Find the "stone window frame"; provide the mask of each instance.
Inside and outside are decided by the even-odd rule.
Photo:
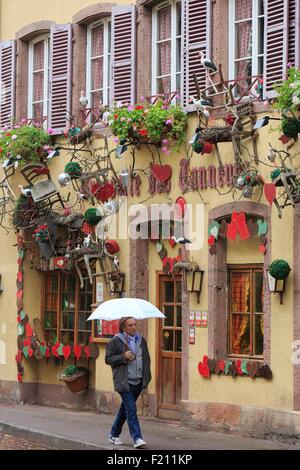
[[[85,7],[78,12],[72,17],[73,35],[73,78],[72,82],[73,87],[72,96],[72,112],[74,116],[80,116],[80,107],[79,100],[81,91],[87,92],[87,79],[86,75],[87,63],[87,42],[88,26],[105,18],[111,17],[112,13],[112,7],[116,5],[116,3],[105,2],[107,3],[99,3]]]
[[[227,316],[224,310],[224,297],[227,297],[228,279],[228,270],[226,256],[226,240],[217,240],[217,253],[213,255],[208,254],[208,356],[212,358],[221,359],[229,357],[227,349]],[[239,212],[244,212],[249,215],[262,217],[268,224],[266,252],[263,265],[265,286],[267,286],[266,271],[271,261],[271,212],[269,207],[263,204],[256,203],[249,201],[240,201],[242,202],[227,203],[214,208],[209,211],[209,224],[214,220],[220,220],[231,215],[234,211]],[[270,366],[271,360],[271,295],[267,288],[265,288],[264,295],[264,347],[263,362]]]
[[[41,37],[50,33],[51,28],[56,22],[45,20],[44,21],[34,22],[25,26],[16,33],[17,50],[16,73],[16,120],[19,121],[24,118],[27,119],[28,115],[28,100],[29,82],[28,78],[29,74],[29,45],[31,41],[41,36]]]

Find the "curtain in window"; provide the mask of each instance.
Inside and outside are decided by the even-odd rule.
[[[246,312],[250,312],[250,277],[248,273],[233,273],[232,280],[232,312],[240,313],[232,315],[232,353],[238,354],[242,354],[241,347],[241,342],[242,338],[246,331],[250,317],[249,315],[241,315]]]
[[[252,40],[251,36],[252,30],[252,20],[250,21],[245,21],[236,25],[236,31],[237,45],[236,58],[240,58],[247,57],[252,55],[252,45],[251,47]],[[240,20],[250,18],[252,18],[252,0],[237,0],[236,5],[236,20]],[[245,77],[251,75],[251,59],[249,60],[243,60],[238,62],[237,69],[237,78]]]
[[[104,25],[100,25],[92,29],[92,55],[91,72],[92,76],[91,89],[94,90],[99,90],[103,89],[103,66],[104,44]],[[103,95],[102,91],[97,91],[92,94],[92,100],[91,107],[98,107],[102,103],[103,99]]]
[[[165,41],[158,45],[158,75],[171,75],[171,5],[158,12],[158,37],[159,41]],[[170,88],[171,84],[169,76],[160,80],[160,85],[158,88],[160,92],[167,93],[171,91]]]
[[[40,41],[34,45],[33,56],[33,70],[34,74],[33,81],[33,102],[35,103],[33,106],[33,118],[42,118],[43,116],[44,87],[44,72],[45,74],[44,65],[45,45],[44,41]]]

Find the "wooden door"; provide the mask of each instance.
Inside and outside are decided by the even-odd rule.
[[[170,418],[179,418],[179,414],[181,395],[181,372],[182,350],[182,300],[181,291],[182,287],[181,276],[170,277],[163,275],[158,275],[159,308],[167,318],[158,321],[158,405],[158,415]]]

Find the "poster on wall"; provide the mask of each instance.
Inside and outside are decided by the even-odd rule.
[[[202,325],[202,318],[201,311],[196,311],[196,327],[201,327]]]
[[[194,327],[190,327],[189,330],[189,344],[195,344],[195,329]]]
[[[205,328],[207,327],[207,320],[208,314],[207,316],[207,311],[202,311],[202,319],[201,326]]]
[[[192,327],[196,326],[195,325],[195,313],[194,311],[190,311],[189,316],[189,325]]]

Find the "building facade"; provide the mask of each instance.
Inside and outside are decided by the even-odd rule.
[[[121,291],[122,295],[147,299],[163,311],[167,319],[142,321],[140,327],[149,344],[153,379],[139,402],[140,414],[178,419],[197,427],[237,431],[263,436],[271,433],[298,436],[300,431],[300,366],[296,358],[300,334],[300,274],[298,264],[300,211],[297,204],[298,132],[288,136],[279,129],[283,119],[276,105],[275,83],[286,80],[288,67],[299,69],[300,4],[298,0],[179,0],[96,3],[84,0],[42,2],[28,0],[25,7],[17,0],[2,0],[0,13],[1,137],[9,139],[23,126],[39,124],[51,138],[39,175],[57,187],[41,197],[33,188],[36,183],[10,151],[2,160],[1,203],[0,397],[33,403],[113,413],[118,403],[109,368],[104,361],[105,344],[115,332],[116,324],[86,322],[94,307]],[[187,123],[179,150],[172,147],[169,138],[157,144],[140,142],[143,135],[116,138],[109,130],[118,121],[120,113],[170,109],[176,102],[186,113]],[[61,370],[74,363],[89,369],[89,386],[85,394],[74,394],[56,378]],[[273,294],[267,276],[273,260],[282,259],[292,268],[281,294]],[[31,186],[34,206],[20,208],[20,192]],[[78,162],[82,172],[63,182],[69,162]],[[96,222],[83,217],[88,209],[98,209]],[[172,132],[177,118],[168,118],[163,124]],[[130,227],[135,232],[147,230],[144,238],[127,234]],[[175,212],[158,212],[158,204],[175,208]],[[217,67],[215,71],[200,58],[200,52]],[[103,115],[103,107],[113,110],[111,116]],[[118,216],[103,218],[105,210]],[[131,175],[131,186],[127,185],[127,169]],[[104,218],[104,236],[98,224]],[[164,222],[172,231],[164,233]]]

